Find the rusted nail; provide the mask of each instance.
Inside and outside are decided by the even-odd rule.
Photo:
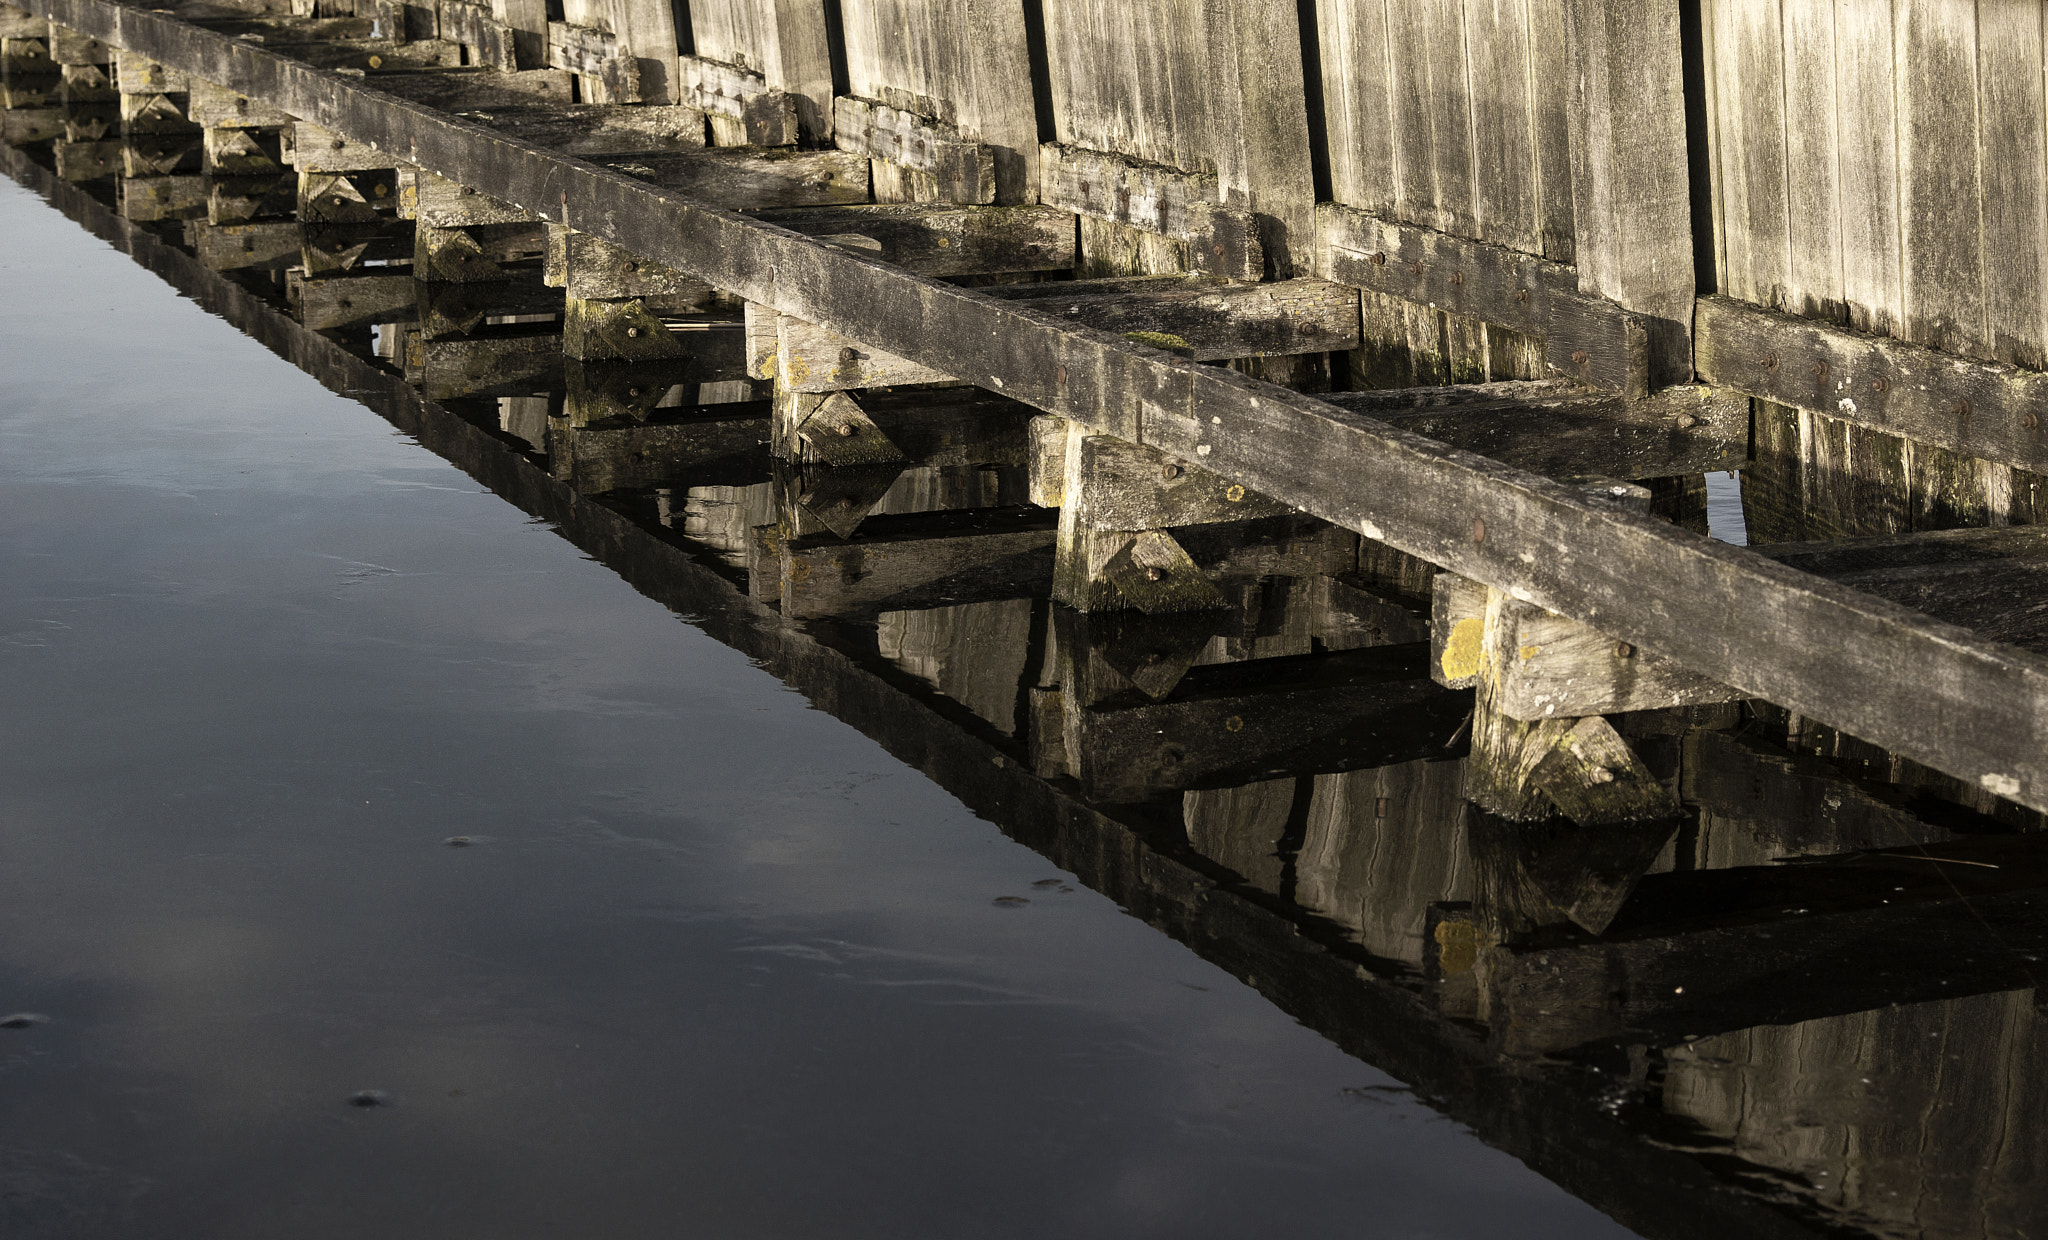
[[[1530,298],[1529,291],[1525,288],[1518,288],[1514,294],[1515,300],[1521,303],[1527,303]]]
[[[1162,473],[1163,479],[1172,480],[1179,478],[1183,472],[1182,467],[1175,463],[1169,463],[1163,466]]]
[[[331,144],[331,149],[339,151],[345,148],[346,144],[345,139],[337,138],[332,140]]]
[[[1375,252],[1369,257],[1372,264],[1376,266],[1384,266],[1387,261],[1387,255],[1383,252]]]
[[[1065,386],[1068,381],[1068,374],[1066,368],[1064,366],[1057,368],[1056,377],[1057,383],[1061,386]]]
[[[1576,350],[1571,355],[1571,359],[1574,364],[1580,365],[1584,365],[1589,361],[1590,357],[1589,353],[1585,350]]]
[[[1483,519],[1474,519],[1472,527],[1472,538],[1475,543],[1483,543],[1486,535],[1486,527]]]
[[[850,346],[843,346],[839,352],[839,360],[842,362],[851,362],[856,360],[858,356],[857,350]]]
[[[1613,647],[1613,653],[1618,658],[1627,659],[1634,655],[1635,649],[1631,644],[1625,641],[1616,641]]]
[[[460,187],[460,196],[473,196],[476,192],[473,187],[465,185]]]
[[[1779,366],[1779,356],[1774,352],[1769,352],[1761,360],[1761,365],[1764,370],[1775,372]]]
[[[2039,419],[2037,415],[2031,411],[2022,415],[2021,421],[2024,428],[2031,430],[2037,429],[2039,425]]]
[[[1384,818],[1388,816],[1390,804],[1390,798],[1386,797],[1378,797],[1376,803],[1376,817],[1380,818]]]
[[[1812,374],[1818,378],[1825,378],[1829,371],[1829,367],[1825,361],[1821,361],[1814,364],[1810,369]]]
[[[1320,334],[1320,329],[1318,325],[1312,322],[1304,322],[1299,325],[1298,330],[1300,335],[1311,338]]]
[[[1024,255],[1032,257],[1038,256],[1041,252],[1041,247],[1035,244],[1031,244],[1024,247]]]
[[[638,338],[641,334],[642,329],[636,326],[626,328],[626,336],[630,338]]]
[[[1212,253],[1216,256],[1221,257],[1225,252],[1225,246],[1219,243],[1212,247]]]
[[[627,273],[635,273],[638,269],[638,265],[636,261],[629,261],[622,264],[622,270]]]
[[[1892,382],[1887,377],[1880,377],[1873,381],[1871,386],[1874,391],[1880,393],[1888,392]]]
[[[854,437],[857,433],[856,427],[849,423],[845,424],[841,424],[837,429],[838,435],[843,438],[849,438]]]
[[[1156,582],[1162,580],[1166,575],[1163,569],[1153,566],[1145,569],[1145,576],[1148,581]]]
[[[1462,272],[1454,272],[1449,278],[1449,282],[1454,285],[1462,285],[1464,282],[1464,277]]]
[[[1411,264],[1409,268],[1411,274],[1419,276],[1423,274],[1424,266],[1419,262]]]
[[[1971,411],[1971,405],[1965,400],[1958,399],[1948,408],[1951,414],[1959,418],[1967,418]]]
[[[1698,419],[1692,415],[1688,414],[1680,414],[1675,421],[1676,425],[1681,429],[1689,429],[1698,424]]]
[[[642,389],[638,387],[629,387],[627,390],[627,396],[634,398],[639,398],[642,394]]]

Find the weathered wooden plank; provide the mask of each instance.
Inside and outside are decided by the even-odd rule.
[[[402,218],[412,218],[422,226],[444,228],[534,222],[538,218],[526,210],[431,173],[408,166],[400,170],[398,179],[399,213]]]
[[[495,335],[462,340],[429,341],[409,333],[405,348],[405,377],[435,401],[472,396],[523,396],[560,387],[563,361],[559,334],[545,333]]]
[[[797,97],[769,86],[762,74],[701,57],[682,56],[679,102],[703,113],[721,118],[739,129],[743,142],[727,142],[720,145],[795,146],[801,135]]]
[[[840,149],[891,162],[932,178],[946,201],[970,204],[993,204],[996,200],[995,151],[986,145],[963,138],[958,128],[873,101],[842,97],[835,101],[835,142]]]
[[[116,49],[115,77],[118,88],[123,94],[185,94],[191,89],[189,78],[146,58]]]
[[[678,63],[679,47],[676,9],[670,0],[608,0],[609,28],[617,37],[622,54],[634,63],[633,78],[639,90],[633,100],[618,96],[609,102],[641,102],[667,106],[682,102]]]
[[[689,106],[644,104],[626,106],[602,104],[556,105],[529,104],[464,108],[462,116],[522,141],[579,156],[610,156],[697,149],[705,146],[703,113]]]
[[[1191,173],[1164,166],[1141,163],[1119,155],[1050,143],[1041,146],[1040,191],[1045,204],[1094,218],[1137,227],[1180,241],[1188,247],[1188,264],[1193,270],[1246,280],[1260,279],[1267,267],[1259,226],[1248,212],[1217,204],[1221,189],[1214,174]]]
[[[124,135],[197,134],[200,130],[187,117],[179,99],[161,94],[124,93],[120,97],[121,130]]]
[[[610,31],[562,22],[550,21],[548,29],[548,57],[550,66],[573,73],[601,87],[605,103],[633,103],[641,100],[640,61],[623,48],[618,37]]]
[[[301,173],[327,173],[395,169],[404,162],[390,152],[377,150],[375,144],[352,140],[341,134],[317,125],[301,121],[281,133],[281,158],[283,163],[298,168]]]
[[[1242,483],[1477,579],[1507,586],[1554,611],[1579,616],[1725,680],[2025,804],[2048,805],[2048,774],[2037,714],[2048,697],[2048,671],[2034,658],[1916,618],[1913,613],[1630,514],[1605,513],[1549,482],[1484,463],[1294,393],[1084,330],[1058,330],[1001,303],[613,176],[566,173],[573,165],[451,119],[400,106],[372,88],[192,28],[171,17],[82,0],[33,0],[37,8],[186,72],[228,80],[306,118],[404,152],[417,163],[760,301],[1049,410],[1195,458]],[[1809,654],[1812,633],[1830,634],[1829,661],[1818,666]],[[1568,566],[1551,554],[1559,544],[1578,548]]]
[[[579,426],[570,419],[557,419],[550,432],[549,463],[554,476],[584,494],[598,494],[619,489],[662,486],[737,464],[766,476],[769,466],[765,443],[767,420],[765,410],[755,401],[739,407],[714,406],[638,423],[603,427]]]
[[[302,246],[301,225],[295,220],[279,220],[234,225],[188,224],[188,232],[200,261],[206,266],[217,271],[257,268],[281,268],[299,263]]]
[[[66,140],[56,142],[52,149],[54,165],[60,178],[67,181],[85,181],[118,174],[122,165],[122,144],[117,141],[80,141]]]
[[[1392,218],[1397,211],[1397,177],[1393,141],[1395,107],[1390,94],[1386,0],[1316,0],[1320,68],[1323,76],[1324,125],[1335,202]]]
[[[143,177],[122,177],[120,184],[120,212],[126,218],[140,222],[204,218],[207,212],[207,179],[201,176],[174,175]]]
[[[291,126],[294,118],[277,108],[258,103],[247,96],[192,75],[189,79],[190,88],[186,112],[192,122],[208,128],[277,128]]]
[[[664,311],[695,311],[704,308],[712,291],[706,283],[640,257],[591,235],[567,229],[561,241],[565,291],[568,296],[587,300],[635,298]]]
[[[2041,8],[2020,0],[1986,0],[1978,6],[1978,129],[1984,254],[1985,356],[2039,370],[2048,364],[2048,216],[2048,187],[2044,187],[2044,169],[2048,169],[2048,101],[2044,101],[2044,46]]]
[[[514,53],[514,69],[531,70],[545,68],[547,59],[547,6],[544,0],[490,0],[489,8],[494,19],[509,30]]]
[[[293,277],[288,284],[288,295],[295,303],[302,323],[310,330],[335,330],[371,324],[410,321],[416,302],[416,283],[408,272],[400,275],[369,274],[311,278]]]
[[[1717,259],[1720,292],[1745,300],[1781,309],[1790,265],[1786,149],[1785,23],[1780,4],[1756,5],[1733,0],[1712,0],[1703,6],[1703,37],[1712,44],[1713,96],[1719,110],[1714,119],[1714,185],[1716,216],[1720,223]]]
[[[877,243],[876,257],[928,277],[1056,270],[1074,267],[1076,256],[1074,217],[1065,211],[1041,206],[987,207],[940,204],[869,204],[820,208],[767,210],[757,214],[761,220],[809,236],[823,238],[859,237]]]
[[[65,131],[65,112],[58,108],[27,108],[0,111],[0,142],[9,145],[23,145],[51,140],[62,136]]]
[[[530,68],[511,73],[474,69],[445,69],[380,73],[376,88],[424,106],[460,113],[547,105],[596,107],[600,105],[573,105],[574,77],[565,70],[553,68]]]
[[[487,318],[517,315],[561,316],[565,310],[561,292],[532,280],[530,272],[522,271],[505,281],[458,283],[415,280],[418,330],[423,338],[431,340],[477,333],[487,328]]]
[[[1466,74],[1459,94],[1469,99],[1472,214],[1477,237],[1508,248],[1538,254],[1544,252],[1539,201],[1540,171],[1536,142],[1534,83],[1530,54],[1531,12],[1524,4],[1489,0],[1462,0],[1463,50],[1459,66]]]
[[[689,15],[695,55],[761,74],[767,86],[797,98],[799,138],[806,143],[828,143],[832,137],[833,68],[830,41],[831,30],[822,0],[730,0],[719,4],[691,6]]]
[[[1862,207],[1842,200],[1839,185],[1838,93],[1834,37],[1837,15],[1836,0],[1782,0],[1783,116],[1786,239],[1783,306],[1791,312],[1833,318],[1839,315],[1842,262],[1841,249],[1842,215]]]
[[[2048,376],[2004,365],[1973,361],[1883,337],[1867,336],[1807,320],[1791,318],[1720,297],[1701,297],[1696,321],[1698,374],[1707,382],[1971,456],[2037,471],[2048,469],[2048,433],[2041,428],[2048,402]]]
[[[1898,0],[1894,7],[1898,81],[1899,187],[1901,209],[1903,317],[1899,333],[1904,339],[1956,354],[1989,356],[1985,327],[1985,249],[1979,211],[1959,212],[1961,203],[1981,203],[1984,186],[1979,165],[1978,89],[1976,4],[1971,0]]]
[[[783,148],[726,147],[699,151],[598,158],[599,163],[649,183],[677,191],[698,201],[732,209],[823,206],[865,202],[868,197],[868,168],[866,159],[840,151],[796,151]]]
[[[1895,331],[1903,315],[1897,107],[1893,5],[1859,5],[1852,9],[1838,8],[1834,34],[1836,55],[1837,175],[1840,201],[1855,207],[1839,213],[1842,267],[1841,294],[1851,327],[1885,335]]]
[[[1692,372],[1690,338],[1694,281],[1679,8],[1676,4],[1642,5],[1631,0],[1566,0],[1567,21],[1576,268],[1581,291],[1612,300],[1642,316],[1648,330],[1652,387],[1689,380]]]

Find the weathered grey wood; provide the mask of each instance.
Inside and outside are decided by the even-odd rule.
[[[1644,5],[1631,0],[1566,0],[1576,267],[1582,292],[1605,297],[1642,316],[1649,333],[1652,387],[1688,380],[1692,372],[1690,337],[1694,283],[1679,7],[1671,3]]]
[[[115,141],[67,141],[57,141],[52,148],[54,164],[59,178],[68,181],[85,181],[118,174],[122,164],[121,142]]]
[[[191,88],[187,75],[170,70],[147,58],[116,49],[115,76],[118,89],[124,94],[187,94]],[[5,29],[4,23],[0,23],[0,32]]]
[[[481,225],[531,223],[538,218],[526,210],[428,172],[408,166],[400,170],[397,182],[399,198],[398,211],[401,218],[413,218],[421,227],[452,228]]]
[[[265,46],[278,53],[323,69],[371,73],[375,72],[458,67],[461,63],[462,49],[459,44],[442,40],[418,40],[401,43],[386,38],[305,42],[266,41]]]
[[[297,177],[297,209],[302,223],[370,224],[387,215],[395,213],[398,199],[393,170],[379,170],[364,172],[321,173],[301,170]]]
[[[1041,146],[1040,193],[1045,204],[1093,218],[1142,228],[1184,244],[1188,269],[1235,279],[1256,280],[1266,272],[1264,245],[1257,222],[1249,212],[1216,203],[1221,190],[1215,176],[1142,163],[1123,156],[1052,143]]]
[[[569,297],[591,300],[612,299],[641,299],[655,309],[673,312],[690,312],[705,309],[713,290],[706,284],[587,234],[563,228],[561,236],[563,285]]]
[[[1673,387],[1643,401],[1630,401],[1614,395],[1593,395],[1558,384],[1510,382],[1449,388],[1328,394],[1333,404],[1384,419],[1391,424],[1535,473],[1563,479],[1602,474],[1631,479],[1647,479],[1743,468],[1750,458],[1750,410],[1747,398],[1702,387]],[[1491,401],[1478,394],[1500,392]]]
[[[989,146],[963,138],[958,128],[873,101],[842,97],[835,101],[834,139],[839,149],[890,162],[932,178],[944,201],[968,204],[993,204],[997,198],[995,153]]]
[[[1503,583],[1552,610],[1581,617],[1757,695],[1772,698],[2023,803],[2047,804],[2036,714],[2048,676],[2034,658],[1919,619],[1909,612],[1631,515],[1600,511],[1562,488],[1449,451],[1295,393],[1084,331],[1061,331],[1001,303],[611,176],[565,174],[572,165],[450,119],[393,104],[373,88],[189,27],[173,18],[85,0],[34,0],[37,9],[184,71],[231,81],[307,118],[407,153],[409,160],[767,304],[1094,427],[1190,456],[1247,485],[1490,584]],[[1805,651],[1812,633],[1830,634],[1834,661],[1818,667]],[[1973,728],[1926,728],[1925,720],[1952,711],[1979,720]],[[1772,623],[1733,629],[1717,618],[1761,609]],[[1559,544],[1578,549],[1568,566],[1551,556]],[[1399,498],[1427,492],[1429,506]]]
[[[31,108],[27,109],[11,109],[0,113],[0,142],[9,145],[23,145],[50,140],[61,136],[65,131],[65,116],[63,110],[55,108]]]
[[[533,280],[530,270],[514,272],[509,280],[471,283],[454,283],[415,280],[418,328],[422,337],[429,340],[474,334],[486,328],[485,319],[515,315],[562,315],[565,309],[561,292]]]
[[[474,396],[523,396],[556,388],[561,384],[562,354],[558,334],[548,333],[498,335],[462,340],[429,341],[409,333],[405,353],[405,377],[435,400]]]
[[[1785,34],[1780,7],[1714,1],[1702,6],[1703,36],[1712,50],[1712,87],[1717,110],[1714,116],[1715,203],[1719,224],[1717,259],[1721,293],[1771,307],[1784,307],[1788,293],[1790,226],[1788,221]]]
[[[1107,531],[1131,531],[1245,520],[1288,513],[1293,510],[1206,470],[1142,445],[1082,432],[1079,439],[1077,457],[1062,456],[1063,482],[1058,489],[1078,528]],[[1034,481],[1033,489],[1045,493],[1051,485]]]
[[[13,39],[41,39],[47,36],[49,25],[47,19],[12,5],[0,5],[0,38]]]
[[[162,94],[124,94],[120,98],[121,129],[124,135],[167,134],[197,134],[201,131],[186,116],[179,98]]]
[[[1317,270],[1327,278],[1369,291],[1494,324],[1543,340],[1550,368],[1608,389],[1641,393],[1651,385],[1643,358],[1644,338],[1635,316],[1610,300],[1580,292],[1578,271],[1522,252],[1382,218],[1336,204],[1323,204],[1316,212],[1319,230]]]
[[[490,5],[464,2],[466,0],[439,0],[441,38],[464,46],[468,50],[467,63],[505,71],[513,71],[519,68],[515,33],[511,27],[497,17]]]
[[[1981,341],[1984,356],[2041,370],[2048,359],[2048,191],[2048,104],[2041,86],[2045,53],[2041,12],[2036,6],[2013,0],[1987,0],[1977,9],[1978,133],[1984,254],[1985,323]]]
[[[465,108],[464,117],[526,142],[581,156],[629,155],[642,152],[659,153],[704,147],[704,115],[693,107],[645,104],[629,106],[590,104],[556,106],[527,104]]]
[[[580,108],[602,105],[573,105],[574,77],[562,69],[534,67],[511,73],[472,69],[449,69],[380,73],[376,88],[422,105],[454,112],[553,105]]]
[[[822,0],[729,0],[725,3],[692,6],[689,14],[695,55],[761,75],[767,88],[785,93],[797,99],[799,138],[806,143],[827,143],[832,137],[833,76],[829,29]],[[733,144],[732,139],[721,137],[721,144]]]
[[[1696,323],[1699,376],[1707,382],[1976,457],[2033,470],[2048,470],[2048,432],[2042,429],[2043,412],[2048,410],[2048,377],[2009,366],[1963,359],[1914,345],[1777,314],[1721,297],[1700,298]]]
[[[695,56],[680,57],[680,102],[737,129],[736,141],[720,143],[724,145],[787,146],[797,144],[801,135],[797,98],[787,92],[770,88],[762,74]]]
[[[1837,92],[1838,193],[1842,202],[1857,205],[1839,213],[1842,277],[1839,295],[1852,327],[1886,335],[1895,329],[1903,315],[1897,110],[1896,57],[1893,5],[1862,6],[1853,20],[1837,20],[1834,35]]]
[[[852,541],[797,539],[781,544],[780,580],[783,614],[795,618],[870,614],[914,603],[925,605],[1028,595],[1050,577],[1055,517],[1042,509],[1027,507],[868,518]]]
[[[188,234],[201,263],[216,271],[262,268],[281,268],[299,263],[302,246],[302,230],[297,220],[278,220],[234,225],[188,224]]]
[[[618,38],[623,54],[635,63],[634,77],[638,86],[637,101],[666,106],[682,102],[678,66],[678,35],[675,9],[670,0],[609,0],[609,26]],[[629,102],[621,97],[611,102]]]
[[[867,201],[867,161],[851,154],[834,151],[800,152],[776,148],[727,147],[655,156],[648,154],[598,159],[602,165],[703,202],[733,209],[826,206]]]
[[[567,357],[587,361],[609,360],[643,362],[682,357],[688,352],[684,346],[642,299],[587,299],[571,296],[566,298],[561,348]]]
[[[108,65],[88,64],[64,64],[60,70],[60,95],[67,105],[117,102],[119,93]]]
[[[342,134],[302,120],[282,132],[282,161],[306,173],[328,173],[388,169],[394,169],[404,162],[391,152],[378,150],[374,144],[352,140]]]
[[[1976,211],[1959,217],[1960,205],[1983,201],[1976,118],[1978,91],[1976,5],[1955,0],[1900,0],[1895,9],[1903,316],[1899,330],[1904,339],[1946,351],[1985,357],[1985,237]]]
[[[848,206],[760,211],[758,219],[813,237],[863,237],[880,244],[875,253],[886,261],[930,277],[1059,270],[1074,267],[1076,255],[1074,216],[1058,209],[1038,206],[985,207],[944,204],[872,204]]]
[[[548,27],[548,61],[551,67],[571,72],[601,91],[603,98],[594,101],[613,104],[638,102],[642,99],[641,63],[622,46],[618,37],[610,31],[552,20]]]
[[[547,8],[545,0],[490,0],[491,15],[509,30],[514,52],[515,69],[531,70],[545,68],[547,59]]]
[[[190,76],[187,115],[194,123],[209,128],[278,128],[292,125],[293,118],[279,109],[258,103],[247,96],[195,76]]]

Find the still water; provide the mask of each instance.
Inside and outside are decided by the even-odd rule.
[[[40,1018],[0,1032],[0,1233],[9,1237],[1136,1236],[1616,1237],[1631,1234],[1281,1012],[1258,993],[1056,869],[894,758],[435,456],[173,291],[23,189],[0,180],[0,1010]]]

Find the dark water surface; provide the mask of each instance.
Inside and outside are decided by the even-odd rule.
[[[24,190],[0,180],[0,1010],[49,1017],[0,1034],[0,1234],[17,1237],[1142,1236],[1602,1237],[1628,1234],[1182,946],[1077,884],[909,769],[458,471],[171,290]]]

